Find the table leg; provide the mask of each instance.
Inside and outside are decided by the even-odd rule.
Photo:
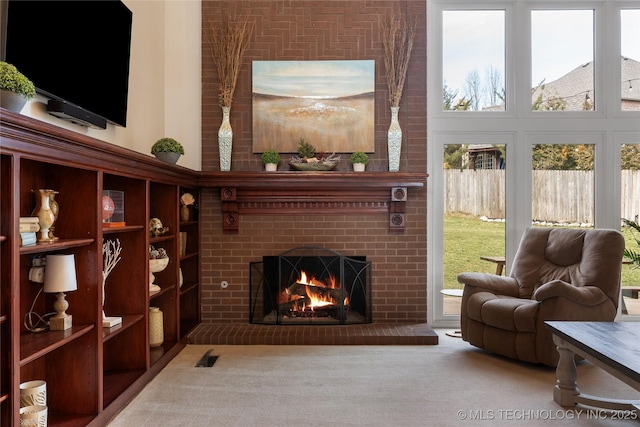
[[[580,393],[577,386],[577,374],[575,362],[575,353],[566,347],[563,339],[554,335],[553,340],[557,347],[559,354],[559,361],[556,370],[557,381],[553,393],[554,401],[562,406],[574,406],[576,403],[576,398]]]

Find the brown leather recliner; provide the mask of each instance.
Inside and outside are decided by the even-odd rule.
[[[464,285],[461,310],[461,329],[463,339],[473,345],[494,353],[528,362],[556,366],[558,361],[558,353],[552,341],[552,334],[543,323],[548,320],[589,321],[613,321],[616,315],[619,298],[621,265],[625,243],[622,234],[615,230],[601,229],[537,228],[527,228],[522,238],[511,269],[510,275],[506,277],[487,273],[460,273],[457,280]]]

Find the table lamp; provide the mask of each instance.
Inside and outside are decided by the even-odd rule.
[[[56,312],[54,316],[49,319],[49,326],[50,330],[64,330],[69,329],[72,325],[72,316],[65,313],[69,306],[65,298],[65,292],[77,290],[77,284],[74,254],[69,255],[47,255],[46,260],[44,282],[44,292],[51,293],[56,293],[56,300],[53,305]]]

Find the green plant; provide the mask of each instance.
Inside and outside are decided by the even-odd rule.
[[[625,247],[624,252],[624,257],[628,258],[632,263],[635,268],[640,268],[640,253]],[[627,226],[630,227],[640,233],[640,225],[634,221],[622,218],[623,223]],[[635,235],[633,235],[633,239],[635,240],[636,244],[640,246],[640,239]]]
[[[32,99],[35,95],[35,86],[27,77],[18,71],[16,67],[5,62],[0,62],[0,89],[5,90],[23,95],[28,99]]]
[[[307,142],[302,138],[300,138],[300,140],[298,144],[298,153],[301,158],[310,158],[315,157],[316,149],[313,145]]]
[[[352,164],[359,163],[367,165],[369,160],[367,154],[363,152],[355,152],[351,154],[350,159],[350,160]]]
[[[161,152],[171,152],[175,153],[184,154],[184,149],[182,145],[173,138],[162,138],[155,142],[151,149],[151,153],[154,154]]]
[[[276,150],[270,149],[265,151],[262,154],[262,160],[263,164],[278,164],[280,161],[280,156],[279,154]]]

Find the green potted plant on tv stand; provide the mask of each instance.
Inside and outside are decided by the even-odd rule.
[[[151,149],[151,153],[158,159],[167,163],[174,164],[178,161],[179,157],[184,154],[184,149],[182,145],[174,139],[165,137],[160,139],[155,142]]]
[[[28,100],[32,99],[36,93],[34,84],[13,65],[0,61],[0,106],[14,112],[19,113],[22,109]]]

